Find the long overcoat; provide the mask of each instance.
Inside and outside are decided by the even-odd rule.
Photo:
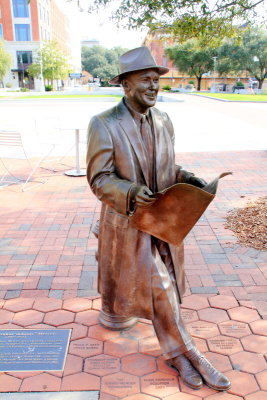
[[[98,257],[99,268],[98,289],[102,296],[103,304],[110,304],[110,310],[120,315],[127,316],[134,316],[153,319],[153,304],[151,282],[151,272],[154,263],[163,261],[153,246],[150,235],[130,227],[128,214],[129,200],[129,192],[133,185],[148,185],[148,172],[151,167],[146,158],[140,134],[128,109],[123,100],[114,107],[92,118],[88,130],[87,177],[90,186],[93,192],[102,203],[98,248]],[[172,124],[167,114],[153,107],[150,110],[154,128],[155,146],[156,177],[158,190],[166,188],[183,179],[180,166],[175,165],[174,142],[174,133]],[[175,278],[180,299],[184,291],[184,268],[183,245],[176,247],[169,244],[171,255],[168,264],[172,265],[173,270],[172,274]]]

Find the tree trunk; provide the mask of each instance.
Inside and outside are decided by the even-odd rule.
[[[260,79],[257,79],[259,83],[258,89],[262,89],[263,81],[264,83],[264,78]]]
[[[201,77],[197,77],[197,91],[200,91],[201,89],[201,81],[202,77],[200,76]]]

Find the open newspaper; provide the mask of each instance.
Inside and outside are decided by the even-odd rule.
[[[150,234],[164,241],[177,246],[180,245],[183,240],[199,219],[215,196],[217,190],[219,179],[232,173],[230,172],[224,172],[201,189],[192,185],[183,183],[179,183],[153,195],[158,198],[150,207],[146,208],[138,207],[134,215],[130,217],[130,225],[135,228]]]

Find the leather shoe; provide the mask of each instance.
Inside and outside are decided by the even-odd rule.
[[[192,364],[195,368],[201,375],[205,383],[211,388],[218,391],[225,391],[229,389],[231,385],[227,377],[220,372],[205,358],[203,354],[201,354],[197,348],[193,348],[185,353],[184,354]]]
[[[174,358],[170,359],[166,361],[169,366],[175,369],[179,372],[181,379],[185,384],[191,388],[196,390],[200,389],[203,385],[203,383],[202,379],[200,375],[191,364],[189,360],[182,354]]]

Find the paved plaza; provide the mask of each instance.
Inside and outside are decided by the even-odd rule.
[[[228,176],[221,180],[216,198],[185,240],[187,288],[182,307],[182,314],[199,348],[233,383],[228,393],[219,393],[205,386],[199,391],[191,390],[183,384],[176,372],[167,367],[160,355],[160,350],[150,321],[142,320],[132,329],[122,332],[109,331],[97,324],[101,301],[97,289],[97,264],[95,258],[97,243],[91,229],[99,216],[100,204],[89,189],[85,177],[71,177],[64,175],[63,169],[75,164],[75,158],[70,153],[63,160],[68,166],[59,163],[55,157],[52,162],[60,170],[56,173],[39,169],[36,173],[46,182],[22,193],[18,184],[0,189],[1,222],[0,231],[0,329],[71,329],[71,339],[64,371],[0,372],[0,400],[86,400],[157,400],[267,400],[267,252],[240,246],[232,232],[224,227],[227,212],[259,197],[266,196],[267,186],[267,154],[264,148],[263,123],[258,117],[266,105],[244,105],[242,113],[240,105],[233,110],[227,103],[219,107],[211,100],[194,98],[190,104],[196,113],[191,119],[191,123],[176,111],[183,109],[189,116],[189,106],[185,97],[185,102],[161,103],[159,108],[166,109],[174,121],[176,132],[176,159],[178,164],[208,180],[225,171],[232,171],[233,175]],[[108,106],[88,103],[80,103],[85,124],[85,107],[91,108],[87,114]],[[18,160],[11,166],[20,173],[25,172],[24,160]],[[212,127],[215,121],[220,134],[212,138]],[[184,141],[178,136],[186,127],[188,131]],[[233,125],[224,130],[227,117],[231,119]],[[238,140],[232,136],[238,128],[236,136],[243,139],[238,150]],[[242,114],[247,123],[242,135]]]

